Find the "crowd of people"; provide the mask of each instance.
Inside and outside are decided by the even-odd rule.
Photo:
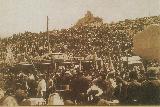
[[[103,57],[103,59],[105,59],[110,55],[114,63],[117,70],[119,66],[119,64],[115,62],[119,62],[120,58],[123,56],[130,56],[134,55],[133,50],[133,37],[137,32],[141,31],[146,27],[149,25],[154,24],[158,24],[160,23],[159,16],[152,16],[154,17],[149,17],[139,18],[132,20],[127,19],[124,21],[120,21],[116,23],[104,24],[99,25],[101,26],[88,26],[90,25],[71,27],[72,28],[57,30],[49,31],[49,44],[48,43],[48,41],[47,32],[34,33],[28,32],[16,34],[8,38],[5,38],[0,40],[1,50],[0,54],[1,59],[5,59],[6,56],[7,46],[10,46],[13,53],[14,59],[17,60],[19,56],[20,56],[25,53],[26,54],[32,58],[43,55],[48,52],[48,46],[50,44],[50,50],[52,53],[57,52],[65,53],[67,54],[71,54],[71,53],[75,56],[79,56],[84,57],[95,52],[97,53],[98,57]]]
[[[14,98],[15,102],[8,102],[12,104],[16,102],[17,105],[28,106],[32,105],[30,98],[43,98],[45,102],[44,101],[44,105],[155,105],[160,104],[160,96],[159,92],[160,86],[160,82],[159,69],[154,67],[149,68],[147,72],[143,70],[138,69],[134,68],[126,73],[122,72],[116,72],[112,70],[103,72],[99,72],[98,70],[92,71],[84,71],[77,69],[69,69],[65,68],[63,69],[59,69],[56,71],[49,74],[49,75],[45,73],[41,73],[33,74],[33,72],[20,72],[16,74],[11,72],[10,74],[2,77],[1,81],[4,81],[3,89],[5,92],[1,94],[1,98],[10,96]],[[9,103],[3,103],[4,99],[1,99],[0,102],[1,105],[6,105]]]
[[[45,104],[49,105],[53,104],[55,98],[60,100],[54,102],[59,102],[59,105],[110,105],[114,104],[125,105],[141,105],[160,104],[159,92],[160,86],[158,70],[154,68],[148,70],[148,73],[142,69],[135,69],[135,68],[123,70],[122,69],[121,57],[130,56],[134,56],[133,49],[133,36],[137,33],[144,30],[144,28],[152,24],[160,24],[160,16],[154,16],[150,17],[138,18],[134,20],[127,19],[116,23],[105,24],[101,23],[102,24],[97,26],[91,25],[86,25],[74,26],[70,28],[66,29],[57,30],[49,31],[49,40],[46,32],[34,33],[28,32],[16,34],[8,38],[0,39],[0,51],[1,67],[5,67],[5,60],[7,56],[7,52],[10,52],[11,56],[13,56],[13,62],[17,64],[21,62],[22,56],[27,56],[31,60],[38,56],[46,55],[48,52],[55,53],[59,52],[63,53],[77,57],[85,57],[91,54],[95,54],[104,61],[108,62],[112,61],[114,70],[112,69],[107,70],[95,69],[91,70],[71,69],[66,68],[64,69],[58,69],[47,75],[45,72],[38,72],[35,74],[32,72],[27,72],[14,73],[12,72],[6,76],[3,74],[2,78],[0,78],[4,87],[2,89],[0,93],[6,93],[4,94],[0,94],[3,98],[1,98],[0,102],[3,106],[4,98],[6,96],[12,96],[15,100],[14,104],[21,105],[31,105],[29,99],[34,97],[41,98],[45,99]],[[158,67],[159,63],[153,60],[149,60],[147,65],[150,66]],[[3,89],[6,92],[2,92]]]

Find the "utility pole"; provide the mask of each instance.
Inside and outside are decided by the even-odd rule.
[[[47,31],[48,43],[48,51],[50,54],[50,43],[48,30],[48,20],[49,20],[47,15]]]

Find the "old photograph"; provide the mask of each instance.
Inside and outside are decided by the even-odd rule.
[[[137,106],[160,105],[160,0],[0,0],[0,106],[83,106]]]

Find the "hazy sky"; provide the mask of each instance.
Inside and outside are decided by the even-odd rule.
[[[0,37],[9,36],[14,33],[22,32],[27,31],[36,32],[45,31],[46,29],[46,16],[49,16],[49,30],[56,29],[67,28],[74,24],[79,18],[83,17],[87,10],[89,10],[96,16],[98,16],[104,19],[104,22],[109,23],[113,21],[123,20],[127,18],[133,19],[139,17],[152,16],[156,15],[160,15],[160,0],[0,0]]]

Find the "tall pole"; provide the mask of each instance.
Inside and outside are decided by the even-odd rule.
[[[48,43],[48,51],[50,54],[50,43],[49,39],[48,26],[48,20],[49,20],[47,15],[47,31]]]
[[[129,60],[128,56],[129,57],[127,52],[127,71],[129,71],[129,61],[128,58]]]

